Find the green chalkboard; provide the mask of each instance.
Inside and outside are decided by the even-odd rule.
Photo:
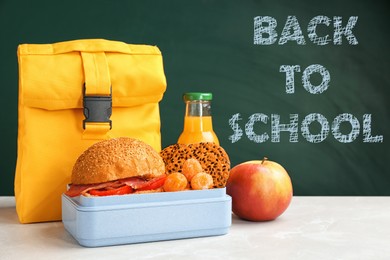
[[[0,51],[1,125],[0,195],[12,195],[17,151],[17,113],[18,81],[16,49],[20,43],[50,43],[75,39],[102,38],[133,43],[156,45],[162,50],[168,87],[161,104],[162,146],[175,143],[183,127],[184,105],[181,99],[182,93],[189,91],[208,91],[214,93],[213,108],[214,128],[222,145],[230,155],[232,166],[244,161],[267,157],[282,164],[290,174],[296,195],[390,195],[390,168],[388,162],[390,158],[390,108],[388,100],[390,92],[389,4],[385,1],[365,1],[361,0],[331,1],[224,0],[162,1],[144,0],[140,1],[110,0],[80,1],[73,0],[63,1],[44,0],[28,1],[1,0],[0,5]]]

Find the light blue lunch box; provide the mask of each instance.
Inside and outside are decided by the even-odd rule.
[[[106,246],[188,238],[222,235],[227,234],[231,225],[232,218],[231,207],[231,197],[226,194],[226,188],[205,190],[192,190],[177,192],[167,192],[99,197],[90,197],[80,196],[72,198],[62,194],[62,220],[65,228],[82,246],[91,247]]]

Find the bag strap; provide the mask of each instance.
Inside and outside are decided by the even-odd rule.
[[[81,52],[81,55],[83,62],[86,89],[85,93],[88,97],[88,95],[107,95],[107,96],[111,94],[111,83],[107,60],[104,52]]]
[[[112,91],[111,82],[107,59],[104,52],[81,52],[81,56],[83,64],[85,82],[83,92],[83,102],[85,118],[83,122],[83,139],[105,139],[109,138],[108,132],[112,128],[112,124],[110,118],[112,111]]]

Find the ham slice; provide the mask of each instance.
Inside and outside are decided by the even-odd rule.
[[[144,178],[134,177],[130,177],[132,178],[121,179],[120,181],[126,185],[127,185],[133,188],[134,189],[138,189],[142,187],[143,187],[148,184],[148,180],[142,179]]]
[[[71,184],[69,188],[64,194],[70,197],[75,197],[81,195],[85,195],[87,194],[89,190],[96,189],[115,189],[120,187],[124,185],[130,186],[133,190],[141,189],[145,187],[151,183],[155,181],[155,179],[148,180],[138,177],[132,177],[128,178],[118,180],[103,183],[95,184],[91,184],[81,185]],[[163,177],[156,177],[160,179]]]
[[[111,182],[107,182],[98,184],[94,184],[78,185],[71,184],[68,191],[65,194],[70,197],[72,197],[79,196],[79,195],[87,193],[89,190],[96,189],[100,189],[117,188],[123,185],[121,182],[117,181],[109,181]]]

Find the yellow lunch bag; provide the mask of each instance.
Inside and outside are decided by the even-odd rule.
[[[166,89],[166,80],[163,68],[162,54],[156,46],[130,44],[102,39],[85,39],[47,44],[22,44],[18,46],[19,81],[17,161],[14,186],[17,214],[21,223],[53,221],[61,220],[61,196],[70,180],[72,168],[78,156],[92,144],[105,139],[126,136],[140,139],[160,151],[161,147],[160,117],[159,104]]]

